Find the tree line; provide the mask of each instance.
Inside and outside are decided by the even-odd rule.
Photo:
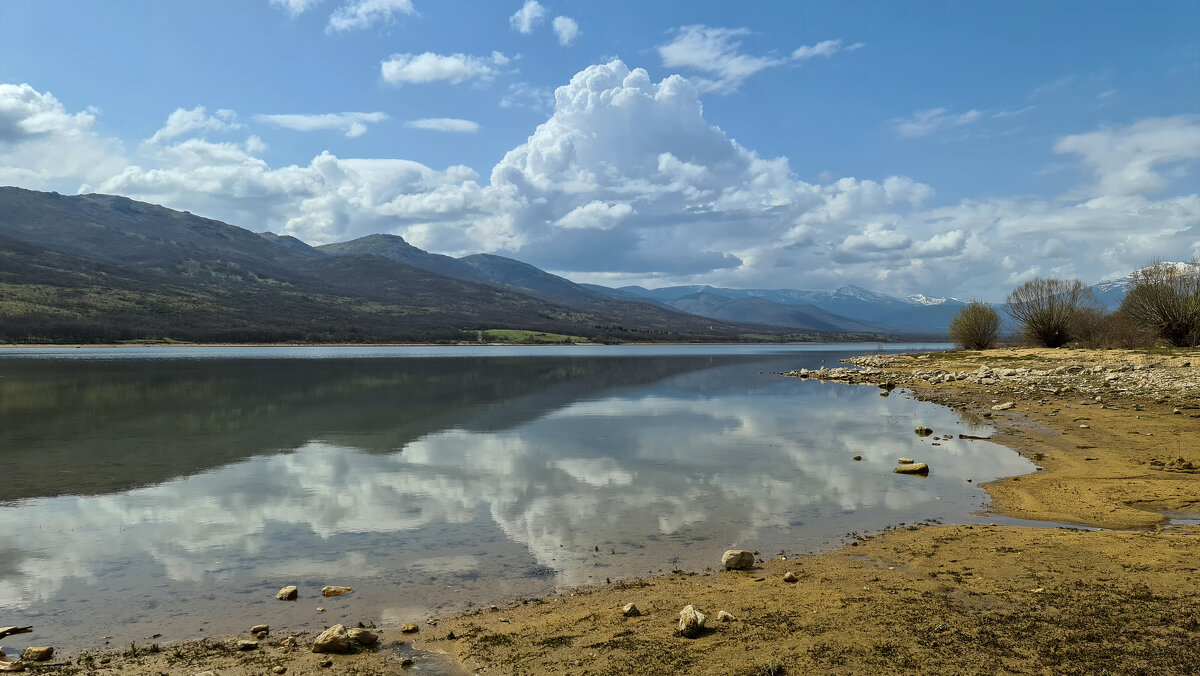
[[[1034,278],[1017,287],[1005,297],[1003,309],[1019,326],[1020,339],[1026,344],[1047,347],[1074,345],[1092,348],[1142,348],[1164,343],[1181,348],[1200,345],[1200,258],[1189,263],[1156,262],[1133,272],[1124,300],[1116,311],[1106,312],[1089,287],[1078,279]],[[982,301],[971,301],[954,317],[949,326],[950,338],[963,349],[985,349],[996,346],[1003,322],[998,311]]]

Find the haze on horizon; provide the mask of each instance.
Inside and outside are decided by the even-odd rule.
[[[513,257],[584,283],[818,289],[853,284],[895,295],[924,294],[995,299],[1034,276],[1079,277],[1088,283],[1118,277],[1152,260],[1188,260],[1200,252],[1200,6],[1190,1],[1127,4],[1086,2],[757,4],[426,0],[279,0],[98,3],[0,0],[0,184],[43,190],[114,193],[320,244],[391,232],[428,251],[457,255],[485,252]]]

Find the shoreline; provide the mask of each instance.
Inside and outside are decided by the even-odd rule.
[[[515,673],[785,673],[918,669],[926,673],[1056,670],[1065,673],[1150,670],[1165,673],[1200,663],[1200,648],[1192,638],[1200,624],[1200,597],[1192,552],[1200,551],[1200,525],[1167,526],[1163,512],[1194,516],[1200,507],[1200,390],[1120,392],[1110,374],[1133,374],[1137,358],[1159,373],[1200,375],[1200,350],[1153,356],[1140,353],[1005,350],[983,353],[865,356],[880,363],[843,380],[857,384],[895,383],[891,396],[914,396],[992,423],[991,439],[1035,461],[1041,470],[984,485],[992,499],[987,512],[1025,519],[1075,523],[1101,530],[1027,526],[902,525],[828,551],[781,560],[763,551],[754,570],[668,574],[579,589],[431,622],[412,635],[387,627],[381,633],[386,649],[331,658],[342,673],[403,673],[402,659],[432,659],[444,652],[468,669]],[[253,656],[195,641],[181,643],[183,658],[133,656],[139,666],[167,673],[193,674],[247,663],[287,667],[287,673],[327,673],[308,649],[273,646],[281,636],[269,638]],[[1088,373],[1067,389],[1038,381],[1043,363],[1056,368],[1069,359],[1095,365],[1109,359],[1122,370]],[[691,603],[709,616],[709,630],[694,640],[674,635],[679,609]],[[1030,373],[999,376],[985,386],[944,374],[973,372],[982,363],[1017,365]],[[84,673],[115,673],[132,658],[105,652],[109,664]],[[626,618],[620,608],[634,602],[643,614]],[[719,609],[731,613],[737,621],[717,623]],[[429,664],[438,673],[454,673],[451,666]],[[782,582],[784,572],[795,572],[798,582]],[[937,472],[936,449],[930,449],[930,467]],[[412,646],[432,652],[413,657]]]

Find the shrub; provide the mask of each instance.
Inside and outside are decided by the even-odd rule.
[[[1022,333],[1028,342],[1047,347],[1059,347],[1072,340],[1071,331],[1075,324],[1079,313],[1084,308],[1096,308],[1098,304],[1090,289],[1079,280],[1063,280],[1051,278],[1035,278],[1014,289],[1005,299],[1005,311],[1022,326]]]
[[[998,336],[1002,321],[998,312],[989,305],[980,301],[972,300],[958,312],[949,324],[949,333],[952,341],[964,349],[981,350],[994,347]]]
[[[1180,347],[1196,345],[1200,340],[1200,261],[1194,258],[1191,264],[1158,262],[1135,271],[1131,276],[1130,287],[1118,311],[1130,321],[1150,331],[1158,337]]]

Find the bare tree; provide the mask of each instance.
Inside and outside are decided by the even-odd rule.
[[[1027,340],[1035,344],[1047,347],[1059,347],[1072,340],[1071,331],[1080,310],[1084,308],[1096,308],[1098,304],[1091,290],[1079,280],[1063,280],[1052,278],[1036,278],[1026,282],[1012,291],[1005,299],[1005,311],[1022,326],[1022,331]]]
[[[1190,263],[1173,263],[1157,262],[1136,271],[1131,275],[1131,285],[1118,311],[1132,322],[1154,333],[1157,337],[1165,340],[1176,346],[1193,346],[1200,342],[1200,260],[1195,259]]]
[[[998,312],[988,304],[977,300],[972,300],[958,312],[949,324],[949,334],[953,342],[967,350],[982,350],[994,347],[998,336],[1002,321]]]

